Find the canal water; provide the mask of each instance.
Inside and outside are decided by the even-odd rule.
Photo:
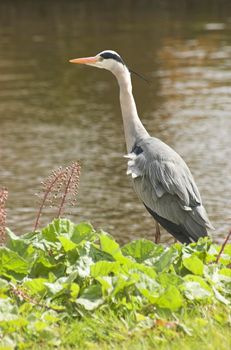
[[[7,203],[7,225],[18,234],[32,230],[38,205],[36,195],[40,189],[40,182],[59,166],[65,166],[76,160],[81,160],[82,167],[78,203],[71,211],[70,218],[76,222],[89,221],[97,228],[110,232],[121,242],[142,237],[153,239],[155,228],[153,220],[136,197],[126,172],[125,147],[117,84],[113,76],[108,72],[87,67],[71,65],[67,61],[72,58],[95,54],[105,49],[112,49],[118,51],[131,68],[141,73],[149,79],[150,84],[133,76],[133,89],[140,117],[150,134],[163,140],[183,156],[190,168],[198,185],[205,206],[211,221],[216,229],[212,234],[218,242],[223,239],[231,225],[231,45],[231,5],[229,1],[164,1],[57,1],[0,1],[0,185],[9,188],[9,197]],[[52,209],[43,215],[41,225],[46,224],[52,216]],[[169,234],[163,233],[163,241]]]

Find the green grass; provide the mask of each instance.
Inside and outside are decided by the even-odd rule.
[[[77,345],[79,349],[92,349],[96,348],[96,343],[98,348],[107,350],[110,349],[132,349],[137,350],[160,349],[174,349],[178,350],[181,348],[185,350],[204,349],[209,350],[222,349],[226,350],[230,347],[231,341],[230,329],[228,324],[221,324],[210,317],[212,312],[209,310],[204,312],[203,318],[194,311],[194,315],[181,317],[180,322],[184,323],[185,330],[179,326],[170,323],[170,329],[165,326],[155,326],[154,321],[145,323],[144,321],[140,323],[132,324],[120,321],[112,316],[99,317],[92,319],[87,319],[81,322],[72,324],[69,336],[66,340],[66,348]],[[81,336],[87,332],[87,335]],[[216,308],[216,313],[219,311]]]
[[[87,316],[80,320],[72,319],[54,324],[48,333],[38,324],[35,332],[25,332],[24,327],[18,327],[17,332],[18,339],[22,338],[22,342],[18,341],[17,349],[53,349],[56,347],[59,349],[70,349],[89,350],[98,349],[107,350],[111,349],[120,350],[152,350],[156,349],[161,350],[177,350],[181,349],[188,350],[226,350],[230,348],[231,340],[229,308],[217,305],[213,306],[196,307],[187,314],[183,313],[171,318],[172,322],[167,323],[166,319],[162,318],[162,325],[157,325],[154,319],[147,318],[138,322],[130,319],[129,317],[121,320],[110,310],[102,310],[98,311],[92,316]],[[8,330],[11,335],[15,326]],[[7,349],[7,347],[0,347],[0,349]]]

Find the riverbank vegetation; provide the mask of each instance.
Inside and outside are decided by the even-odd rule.
[[[76,224],[65,218],[61,218],[68,198],[72,200],[78,189],[80,170],[78,163],[73,163],[70,167],[53,172],[43,184],[43,193],[33,231],[19,236],[6,227],[6,217],[5,204],[7,197],[7,191],[2,189],[0,214],[2,227],[1,233],[4,243],[0,248],[0,349],[78,349],[180,349],[228,349],[231,342],[230,328],[231,322],[230,312],[231,298],[231,246],[228,242],[231,232],[227,237],[222,246],[218,246],[208,237],[186,246],[176,243],[171,246],[166,246],[142,239],[120,246],[112,236],[105,232],[95,230],[90,223],[83,222]],[[53,205],[58,202],[57,218],[41,229],[39,224],[42,212],[47,201]]]
[[[2,349],[51,348],[78,348],[93,349],[97,346],[103,349],[118,348],[149,349],[176,349],[184,342],[184,349],[193,349],[200,345],[200,349],[226,349],[230,340],[230,321],[231,245],[227,243],[219,257],[221,248],[207,238],[186,246],[176,243],[170,247],[165,247],[144,239],[131,242],[121,247],[108,233],[95,231],[89,223],[75,224],[66,219],[56,219],[51,223],[42,229],[18,237],[7,228],[7,243],[0,248],[1,269],[0,274],[0,321]]]

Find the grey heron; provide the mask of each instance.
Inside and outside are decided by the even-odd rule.
[[[136,105],[132,92],[131,73],[124,61],[119,54],[111,50],[105,50],[92,57],[79,58],[70,60],[71,63],[84,64],[99,68],[103,68],[112,72],[118,81],[120,91],[119,95],[127,150],[127,174],[131,176],[135,191],[142,202],[148,211],[160,225],[179,241],[187,244],[207,235],[207,229],[213,228],[204,209],[199,191],[191,173],[185,162],[178,153],[158,138],[151,137],[143,125],[138,115]]]

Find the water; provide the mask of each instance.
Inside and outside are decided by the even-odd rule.
[[[173,3],[169,1],[119,2],[63,1],[14,2],[0,1],[0,126],[1,159],[0,182],[2,186],[7,186],[9,191],[7,224],[18,234],[32,229],[36,213],[36,200],[34,193],[38,192],[41,180],[48,176],[51,170],[74,160],[81,160],[82,166],[81,183],[77,207],[73,208],[71,218],[77,222],[84,220],[91,221],[95,227],[110,231],[121,243],[139,237],[154,238],[154,222],[137,199],[126,175],[125,147],[116,81],[109,72],[69,64],[67,59],[95,54],[104,49],[113,49],[119,52],[132,68],[142,73],[152,81],[149,85],[134,76],[133,87],[139,113],[149,132],[169,144],[184,157],[192,171],[201,193],[205,207],[214,226],[217,241],[221,241],[230,227],[231,187],[230,135],[231,127],[231,7],[228,1],[189,2],[180,0]],[[43,223],[49,221],[48,217],[44,216]]]

